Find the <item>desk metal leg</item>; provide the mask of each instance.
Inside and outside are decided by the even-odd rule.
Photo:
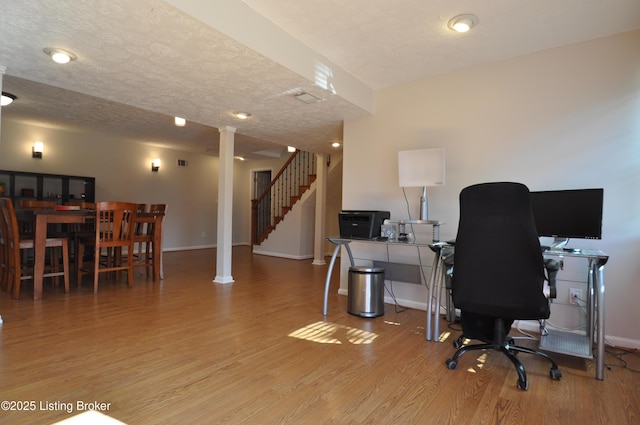
[[[597,346],[596,379],[603,380],[604,378],[604,367],[605,345],[605,296],[604,273],[604,265],[598,265],[597,272],[595,276],[595,280],[597,325]]]
[[[328,315],[328,299],[330,284],[331,277],[337,256],[341,246],[344,245],[347,251],[349,258],[351,266],[352,267],[355,265],[352,253],[348,243],[338,243],[335,248],[333,252],[332,256],[327,273],[324,292],[324,298],[323,315],[326,316]]]
[[[427,341],[432,340],[432,314],[434,291],[434,287],[436,284],[437,269],[438,269],[440,254],[440,250],[437,250],[434,254],[434,259],[428,283],[428,295],[426,313],[426,322],[425,337]]]
[[[441,294],[442,288],[445,282],[445,265],[440,255],[438,255],[438,259],[439,265],[437,272],[436,279],[435,297],[434,304],[435,308],[433,313],[434,327],[433,342],[440,342],[440,316],[441,298]]]

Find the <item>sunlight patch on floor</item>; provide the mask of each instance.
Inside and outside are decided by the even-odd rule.
[[[96,411],[89,410],[59,422],[55,423],[51,425],[126,425],[125,423],[117,420],[101,413]]]
[[[485,362],[486,364],[487,354],[486,353],[482,354],[476,359],[477,363],[474,369],[473,367],[470,368],[466,370],[471,373],[475,373],[480,370],[483,369]]]
[[[451,332],[443,332],[440,334],[439,341],[440,342],[444,342],[451,336]]]
[[[325,344],[339,344],[348,343],[356,345],[370,344],[379,336],[371,332],[336,324],[323,322],[316,322],[290,333],[288,336],[309,341]]]

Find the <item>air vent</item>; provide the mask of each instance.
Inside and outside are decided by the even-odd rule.
[[[294,95],[294,97],[298,100],[304,103],[309,104],[323,101],[325,99],[322,99],[318,97],[308,93],[304,92],[300,92]]]
[[[186,160],[182,159],[177,159],[177,166],[180,167],[187,167],[188,164]]]

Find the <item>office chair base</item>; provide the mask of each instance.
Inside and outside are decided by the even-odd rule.
[[[491,349],[502,352],[511,362],[514,366],[518,374],[517,387],[522,390],[528,390],[528,382],[525,369],[521,362],[516,357],[519,352],[533,354],[547,359],[552,365],[550,369],[550,378],[554,380],[560,380],[562,377],[562,373],[553,359],[545,353],[528,348],[514,345],[514,340],[511,338],[508,339],[506,344],[498,345],[486,342],[482,344],[468,345],[463,345],[464,334],[452,343],[457,350],[453,357],[445,361],[446,366],[451,370],[456,370],[459,357],[469,351],[478,350],[484,350]]]

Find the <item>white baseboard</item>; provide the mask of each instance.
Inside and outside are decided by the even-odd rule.
[[[634,349],[640,349],[640,340],[637,340],[609,335],[605,335],[605,340],[606,344],[615,347]],[[521,330],[539,333],[539,325],[537,321],[515,321],[513,328],[516,329],[518,325]],[[398,304],[402,306],[425,311],[426,313],[426,303],[403,299],[397,299]],[[347,296],[348,294],[348,290],[340,288],[337,294]],[[393,299],[385,295],[384,302],[390,304],[394,304]],[[445,314],[442,310],[441,313]]]
[[[294,255],[282,253],[263,251],[254,248],[253,253],[255,254],[275,257],[291,259],[300,260],[310,259],[314,258],[312,254],[306,255]]]

